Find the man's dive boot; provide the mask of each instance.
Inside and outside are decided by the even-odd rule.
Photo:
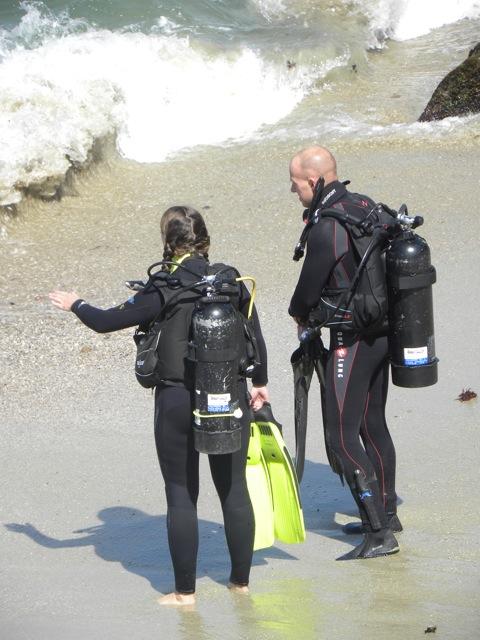
[[[343,532],[348,535],[359,535],[367,533],[367,532],[362,522],[351,522],[342,526]],[[387,513],[387,526],[392,532],[397,533],[403,531],[402,525],[396,513]]]
[[[379,557],[393,554],[399,551],[398,543],[387,523],[387,516],[379,499],[378,490],[375,479],[368,482],[363,472],[358,469],[354,471],[354,486],[351,485],[352,492],[359,506],[363,523],[362,527],[365,533],[363,542],[346,554],[336,559],[338,560],[365,559]]]
[[[380,557],[394,554],[399,552],[399,546],[397,541],[391,530],[387,528],[376,531],[369,532],[365,534],[363,542],[349,552],[336,559],[340,561],[356,559],[366,559]]]

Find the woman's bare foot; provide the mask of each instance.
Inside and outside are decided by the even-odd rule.
[[[195,594],[182,594],[177,592],[173,592],[159,598],[158,599],[158,604],[163,605],[177,606],[194,605],[195,603]]]
[[[249,594],[249,587],[245,585],[241,585],[233,583],[230,582],[228,585],[228,589],[233,592],[235,593],[244,594]]]

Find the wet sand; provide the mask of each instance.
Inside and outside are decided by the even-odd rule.
[[[287,162],[297,147],[281,143],[198,151],[169,164],[144,166],[111,159],[77,180],[78,195],[56,203],[31,204],[9,223],[0,242],[1,324],[0,413],[2,427],[1,464],[3,483],[0,535],[3,563],[0,581],[0,632],[4,640],[110,638],[143,640],[159,633],[168,639],[213,638],[277,639],[420,638],[428,626],[437,626],[436,638],[460,640],[479,637],[479,499],[476,493],[479,446],[478,400],[463,404],[454,399],[465,386],[479,392],[478,295],[479,260],[477,234],[480,157],[477,139],[470,146],[415,144],[345,144],[335,148],[341,179],[351,178],[352,188],[395,206],[406,200],[412,213],[423,213],[427,222],[420,234],[428,238],[438,275],[434,296],[440,379],[436,387],[420,390],[390,388],[388,419],[397,449],[399,512],[405,531],[399,535],[401,553],[391,558],[344,563],[334,561],[356,541],[342,534],[340,526],[356,512],[353,501],[326,463],[316,390],[312,389],[306,469],[302,489],[308,541],[299,546],[280,545],[255,553],[250,598],[227,592],[228,565],[220,510],[204,459],[201,472],[198,603],[194,612],[160,609],[155,600],[173,586],[165,529],[165,498],[154,447],[152,422],[153,398],[134,381],[132,330],[104,336],[91,333],[70,315],[52,309],[45,296],[53,287],[74,288],[91,303],[106,306],[127,298],[124,280],[142,277],[146,266],[160,258],[158,218],[168,204],[190,202],[205,214],[212,236],[212,261],[228,260],[259,281],[258,306],[269,351],[270,388],[275,415],[284,425],[287,443],[293,447],[292,389],[289,357],[296,345],[295,330],[285,311],[300,268],[290,258],[301,229],[299,205],[289,191]]]

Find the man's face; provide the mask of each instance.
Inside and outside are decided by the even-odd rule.
[[[291,187],[290,191],[297,194],[298,197],[303,206],[309,207],[313,199],[314,193],[315,180],[308,176],[298,163],[293,160],[290,166],[290,175]]]

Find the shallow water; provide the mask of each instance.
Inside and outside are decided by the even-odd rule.
[[[435,123],[415,123],[442,75],[465,58],[471,46],[477,42],[480,22],[478,5],[467,0],[455,3],[455,12],[443,6],[423,15],[429,0],[422,3],[362,0],[356,2],[289,0],[246,0],[241,3],[213,0],[178,5],[168,2],[121,3],[95,2],[78,0],[67,2],[2,3],[0,43],[0,205],[19,203],[27,192],[50,197],[58,194],[69,170],[85,166],[105,140],[114,140],[119,155],[146,164],[182,156],[201,145],[226,146],[258,140],[313,138],[332,141],[374,137],[416,139],[457,136],[459,142],[479,133],[479,117]]]

